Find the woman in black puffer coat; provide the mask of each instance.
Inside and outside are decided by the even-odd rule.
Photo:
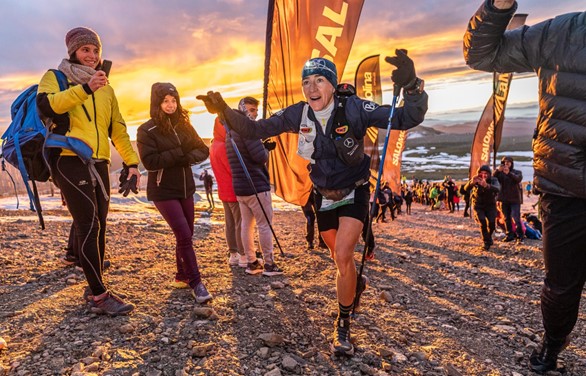
[[[181,107],[179,94],[171,83],[156,83],[152,85],[151,96],[150,120],[140,126],[137,135],[137,144],[141,161],[148,171],[147,198],[153,202],[172,229],[176,239],[176,252],[177,272],[172,286],[180,288],[190,287],[197,302],[204,303],[212,298],[202,282],[192,242],[194,223],[194,201],[195,185],[191,165],[204,161],[209,155],[209,150],[190,123],[187,111]]]

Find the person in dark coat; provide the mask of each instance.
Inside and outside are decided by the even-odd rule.
[[[469,180],[464,189],[470,193],[471,201],[475,219],[480,226],[480,230],[483,241],[483,250],[488,251],[493,244],[492,236],[495,230],[496,226],[497,209],[496,202],[496,196],[500,190],[500,185],[497,179],[492,176],[490,166],[484,165],[479,168],[476,176]]]
[[[502,241],[509,242],[517,239],[517,243],[522,243],[524,235],[521,224],[521,206],[523,199],[521,184],[523,176],[521,171],[514,169],[514,161],[512,157],[506,156],[501,159],[501,164],[496,170],[494,175],[499,181],[501,188],[497,199],[502,205],[502,211],[504,215],[506,230],[506,236]],[[513,231],[513,221],[515,225],[515,231]]]
[[[216,207],[215,206],[213,195],[213,188],[214,180],[211,174],[209,174],[207,169],[203,169],[205,170],[200,174],[199,179],[201,181],[203,181],[205,191],[209,206],[208,210],[212,210]]]
[[[544,373],[557,368],[557,357],[567,344],[578,317],[580,301],[586,278],[586,253],[583,248],[586,243],[586,119],[586,95],[584,89],[586,85],[585,33],[586,11],[563,14],[531,26],[523,26],[511,31],[506,31],[507,26],[517,8],[516,0],[485,0],[470,20],[464,39],[464,53],[466,61],[472,68],[489,72],[536,72],[539,80],[539,117],[533,140],[534,188],[541,193],[540,208],[543,225],[543,252],[546,272],[541,295],[541,308],[545,332],[541,346],[530,357],[530,366],[533,371]]]
[[[137,133],[137,145],[141,161],[148,171],[147,198],[152,201],[171,228],[175,236],[176,242],[175,250],[177,270],[173,286],[179,288],[190,288],[197,303],[204,303],[213,299],[201,279],[192,240],[194,228],[194,203],[195,183],[190,165],[204,161],[209,155],[209,150],[190,123],[188,112],[181,107],[179,94],[172,83],[154,83],[151,90],[150,120],[140,126]]]

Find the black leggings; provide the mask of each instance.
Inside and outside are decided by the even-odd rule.
[[[105,252],[106,219],[109,208],[109,202],[104,195],[99,185],[93,186],[88,167],[77,157],[71,156],[57,156],[51,160],[52,177],[55,183],[60,189],[67,204],[68,209],[73,218],[78,247],[78,257],[91,290],[94,295],[99,295],[107,291],[102,279],[102,264]],[[95,165],[105,187],[110,188],[109,175],[109,164],[103,160]]]
[[[550,194],[544,194],[541,198],[541,216],[543,223],[543,250],[545,266],[545,277],[541,295],[541,307],[545,331],[548,338],[552,340],[562,340],[571,333],[578,319],[581,295],[586,281],[586,199],[558,196]]]

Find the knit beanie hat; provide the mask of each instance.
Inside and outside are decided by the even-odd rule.
[[[67,47],[68,55],[73,57],[78,48],[83,46],[89,44],[96,46],[101,52],[102,48],[101,41],[97,33],[91,29],[84,27],[78,27],[73,29],[72,29],[66,34],[65,41]]]
[[[151,92],[151,99],[150,114],[152,118],[156,117],[156,111],[163,101],[166,95],[172,95],[176,100],[179,109],[180,104],[180,99],[179,94],[176,88],[173,84],[169,83],[163,83],[157,82],[152,85]]]
[[[302,80],[308,76],[316,74],[324,76],[332,85],[335,89],[337,86],[337,70],[335,64],[329,60],[322,58],[312,58],[305,63],[302,72]]]

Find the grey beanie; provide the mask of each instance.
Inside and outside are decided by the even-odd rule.
[[[74,56],[75,52],[81,47],[85,45],[89,44],[97,46],[101,53],[102,48],[101,41],[99,36],[96,32],[89,28],[83,27],[79,27],[72,29],[66,34],[65,41],[67,47],[67,51],[69,56]]]

